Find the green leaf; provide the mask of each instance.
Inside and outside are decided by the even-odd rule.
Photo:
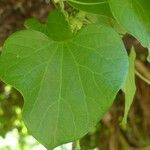
[[[134,49],[132,48],[129,58],[129,66],[128,77],[123,88],[124,89],[122,89],[125,94],[125,108],[124,117],[122,123],[124,125],[128,124],[127,123],[128,112],[129,112],[131,105],[133,101],[136,90],[135,79],[135,64],[136,54]]]
[[[106,26],[111,27],[117,32],[120,34],[125,34],[126,32],[126,30],[116,22],[117,21],[112,18],[107,16],[98,15],[94,14],[87,14],[87,16],[86,16],[88,20],[92,23],[105,25]]]
[[[80,32],[71,39],[66,41],[54,41],[50,39],[42,33],[32,30],[26,30],[15,33],[6,41],[3,48],[3,52],[0,58],[0,78],[6,83],[12,85],[21,92],[24,98],[23,118],[27,127],[33,136],[47,148],[51,149],[61,144],[76,140],[80,138],[90,131],[109,109],[112,104],[116,94],[121,87],[126,78],[128,67],[128,60],[125,48],[118,34],[112,29],[108,27],[99,25],[89,25],[81,30]]]
[[[49,15],[46,23],[45,24],[41,24],[39,21],[34,18],[29,19],[25,21],[25,26],[27,29],[31,29],[34,30],[39,31],[45,34],[52,39],[56,41],[60,41],[70,39],[72,36],[72,32],[68,21],[65,16],[62,12],[58,10],[53,10],[55,11],[52,11]]]
[[[92,13],[97,14],[105,15],[108,16],[112,16],[109,6],[108,1],[106,0],[68,0],[69,4],[70,4],[77,9]]]
[[[57,10],[56,10],[54,11],[53,11],[49,14],[47,22],[47,31],[48,36],[54,40],[58,41],[67,40],[72,37],[72,32],[69,24],[68,21],[63,13]]]
[[[109,3],[113,14],[116,19],[128,32],[134,36],[141,42],[143,46],[149,48],[150,50],[150,10],[150,1],[148,0],[109,0]],[[149,52],[150,54],[150,51]]]
[[[147,61],[150,62],[150,48],[147,50],[149,50],[148,54]]]
[[[46,24],[44,24],[40,23],[37,19],[33,18],[29,18],[31,19],[27,19],[24,24],[24,26],[28,29],[30,29],[42,32],[42,33],[47,34],[47,29]]]

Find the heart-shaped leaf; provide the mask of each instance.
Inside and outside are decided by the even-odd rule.
[[[114,16],[120,24],[124,26],[127,31],[138,39],[143,45],[149,49],[150,49],[150,1],[148,0],[109,0],[110,5],[112,12]],[[149,60],[150,62],[150,57]],[[150,51],[149,52],[150,54]]]
[[[105,15],[108,16],[112,16],[109,5],[107,0],[68,0],[69,4],[70,4],[74,7],[80,10],[81,10],[92,13],[97,14]]]
[[[51,149],[61,144],[76,140],[80,138],[92,129],[110,107],[116,94],[121,87],[126,77],[128,68],[128,58],[122,42],[118,34],[111,28],[99,25],[89,25],[81,30],[81,31],[70,40],[62,41],[54,41],[52,40],[42,33],[32,30],[26,30],[18,32],[12,35],[5,43],[2,54],[0,58],[0,77],[4,82],[12,85],[21,92],[24,98],[24,103],[23,116],[26,126],[35,138],[49,149]]]

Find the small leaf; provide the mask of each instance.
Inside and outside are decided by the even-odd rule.
[[[4,82],[12,85],[21,92],[24,98],[23,118],[27,127],[33,136],[47,148],[51,149],[61,144],[76,140],[80,138],[89,132],[103,116],[108,110],[112,104],[116,94],[126,79],[128,67],[128,60],[125,48],[118,34],[112,29],[108,27],[100,25],[89,25],[81,30],[80,32],[71,39],[64,41],[54,41],[42,33],[32,30],[26,30],[15,33],[6,41],[3,48],[3,52],[0,58],[0,77]]]
[[[144,47],[148,47],[146,48],[150,49],[150,10],[150,1],[148,0],[109,0],[109,3],[113,14],[116,19],[126,30],[140,41]],[[150,54],[150,51],[149,52]]]
[[[105,15],[108,16],[112,16],[109,5],[107,0],[68,0],[69,4],[70,4],[77,9],[92,13],[97,14]]]
[[[42,32],[43,33],[50,37],[52,39],[56,41],[59,41],[66,40],[72,37],[72,32],[69,24],[65,16],[61,11],[57,10],[53,11],[49,14],[47,22],[45,24],[41,24],[39,21],[34,18],[29,19],[25,21],[25,27],[28,29],[30,29]]]
[[[129,58],[129,66],[128,77],[123,88],[124,89],[122,89],[125,94],[125,110],[123,119],[122,124],[122,125],[126,125],[127,123],[128,112],[129,112],[131,105],[133,101],[136,90],[135,79],[135,62],[136,54],[134,48],[132,48]]]
[[[47,29],[46,24],[44,24],[40,23],[37,19],[33,18],[29,18],[31,19],[27,19],[24,24],[24,26],[28,29],[30,29],[42,32],[42,33],[47,34]]]
[[[87,14],[88,21],[89,19],[90,21],[90,22],[98,24],[100,24],[111,27],[117,32],[120,34],[125,34],[126,32],[126,30],[116,22],[117,21],[112,18],[107,16],[106,16],[91,14]]]
[[[54,40],[59,41],[70,39],[72,36],[72,32],[69,24],[67,19],[66,18],[63,13],[57,10],[53,11],[49,14],[47,22],[47,31],[48,36]]]

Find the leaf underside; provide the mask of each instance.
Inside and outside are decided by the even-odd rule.
[[[71,34],[67,24],[61,23],[65,20],[61,18],[57,25],[57,22],[47,23],[47,27],[54,23],[56,28],[61,27],[58,31],[63,30],[64,26],[65,25],[65,32],[67,36],[64,40],[64,35],[58,32],[58,36],[53,33],[46,35],[38,31],[30,30],[30,29],[21,31],[15,33],[7,39],[4,45],[2,54],[0,58],[0,78],[6,83],[12,85],[21,92],[24,98],[23,118],[28,129],[34,137],[46,147],[46,148],[51,149],[57,146],[80,138],[91,130],[102,117],[106,111],[110,108],[116,94],[121,87],[127,75],[128,65],[128,58],[122,42],[118,34],[109,27],[101,25],[90,25],[84,28],[77,34],[73,38]],[[52,17],[58,16],[63,17],[57,13]]]

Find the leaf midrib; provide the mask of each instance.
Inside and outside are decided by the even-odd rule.
[[[62,79],[63,65],[63,43],[62,45],[62,53],[61,51],[62,55],[61,53],[62,57],[61,55],[61,61],[60,74],[60,87],[59,96],[57,102],[58,100],[58,110],[57,114],[58,112],[56,122],[56,126],[54,134],[54,145],[55,145],[57,140],[56,139],[58,127],[59,120],[60,106],[60,101],[62,98]]]
[[[78,64],[73,53],[72,52],[69,46],[69,45],[66,44],[67,48],[68,46],[68,51],[69,51],[73,59],[76,66],[78,76],[81,88],[84,95],[84,99],[83,97],[86,109],[87,119],[87,126],[89,124],[90,120],[89,119],[88,106],[86,101],[86,97],[87,97],[84,89],[81,77],[80,72],[78,66]]]

